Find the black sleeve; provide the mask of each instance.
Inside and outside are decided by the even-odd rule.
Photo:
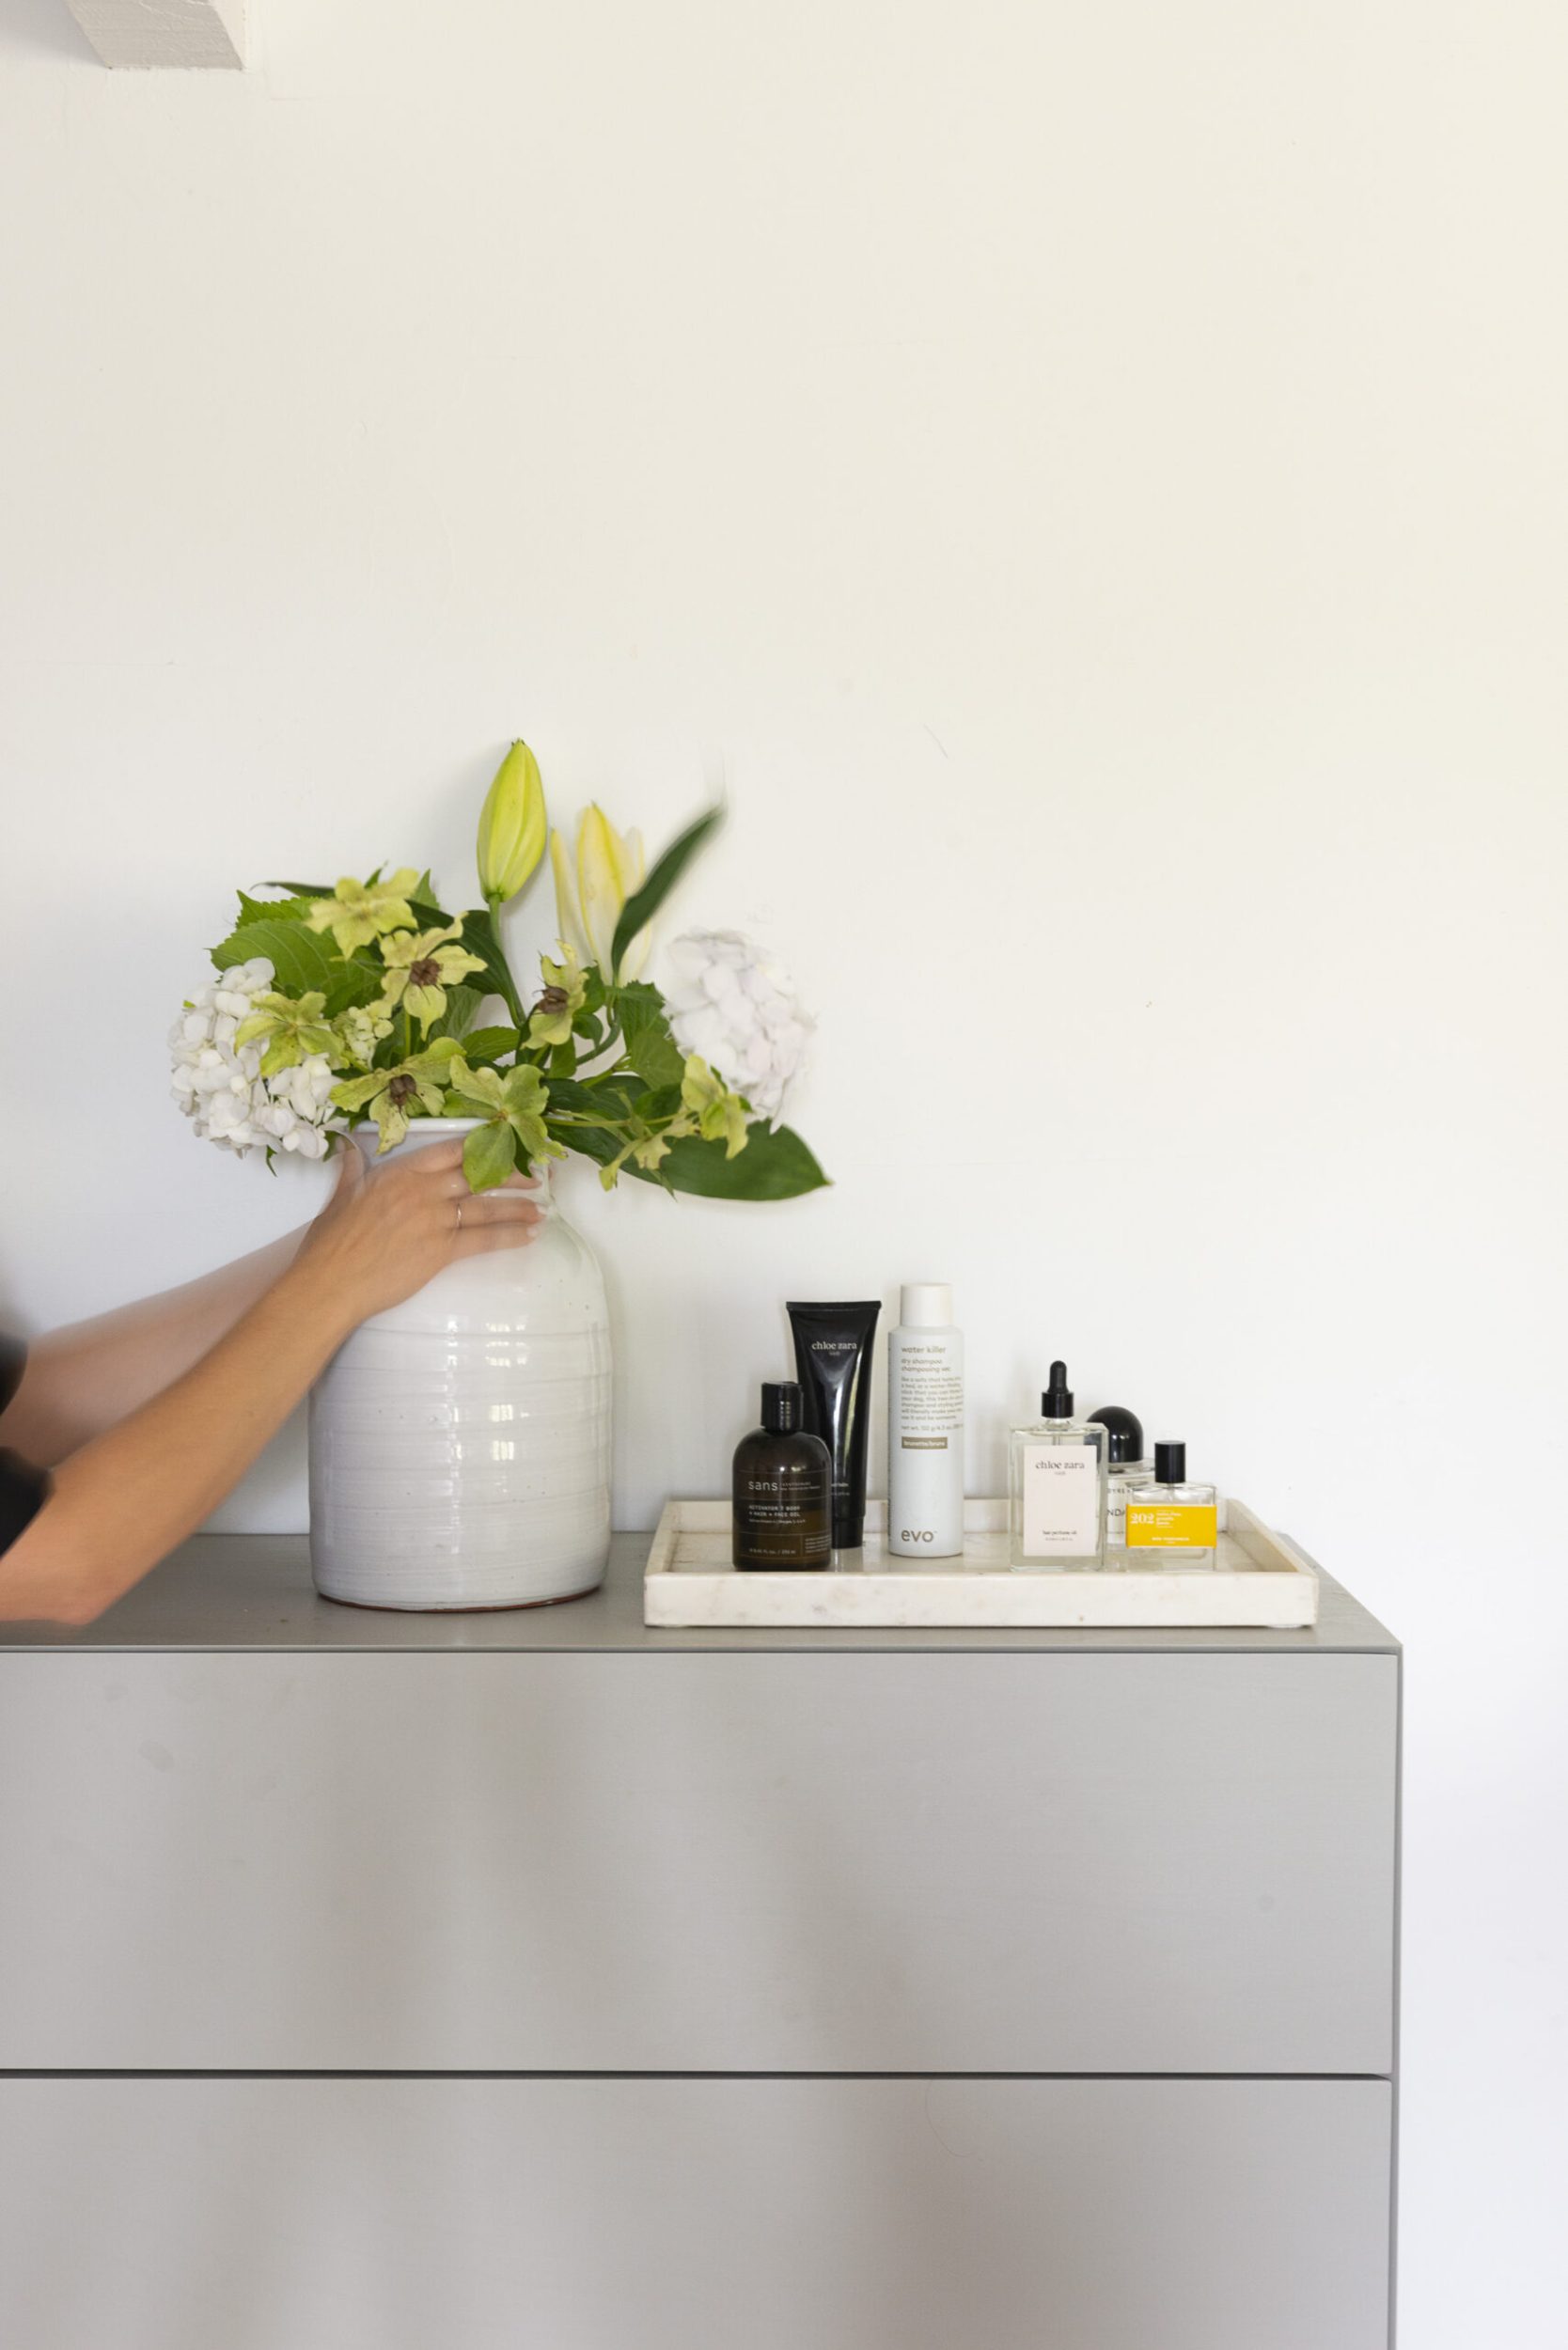
[[[49,1475],[5,1449],[0,1449],[0,1553],[25,1528],[48,1495],[50,1484]],[[0,1413],[8,1405],[20,1384],[26,1354],[19,1341],[0,1332]]]

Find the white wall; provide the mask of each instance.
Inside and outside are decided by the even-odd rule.
[[[1564,1543],[1530,1512],[1563,1465],[1563,770],[1567,336],[1560,290],[1568,21],[1554,5],[1017,0],[574,1],[256,0],[246,76],[114,76],[92,63],[58,0],[0,0],[0,767],[5,788],[7,1207],[0,1308],[37,1327],[212,1264],[310,1212],[317,1178],[240,1166],[195,1141],[165,1096],[164,1032],[240,882],[426,858],[461,901],[477,799],[503,740],[525,729],[559,807],[588,797],[664,836],[724,762],[734,820],[678,911],[754,930],[793,961],[822,1028],[794,1111],[837,1184],[776,1213],[570,1189],[617,1301],[619,1512],[646,1525],[666,1491],[718,1491],[758,1379],[785,1366],[784,1294],[892,1292],[901,1277],[951,1277],[972,1349],[972,1486],[996,1489],[1003,1427],[1064,1352],[1085,1403],[1119,1398],[1307,1543],[1409,1641],[1404,2350],[1535,2350],[1561,2340],[1547,2261],[1562,2201]],[[300,1446],[291,1436],[227,1513],[230,1524],[300,1523]]]

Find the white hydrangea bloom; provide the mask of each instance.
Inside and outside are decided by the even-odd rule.
[[[237,1027],[254,1008],[254,999],[274,986],[274,965],[263,957],[226,969],[215,981],[199,989],[170,1030],[173,1095],[199,1136],[243,1155],[253,1147],[278,1149],[317,1160],[325,1155],[329,1143],[330,1093],[335,1075],[324,1057],[317,1056],[265,1081],[259,1073],[263,1049],[260,1041],[236,1047]]]
[[[757,1115],[776,1120],[787,1087],[799,1067],[813,1023],[801,1009],[789,975],[770,955],[735,932],[692,932],[675,940],[667,950],[676,983],[666,991],[672,1031],[683,1054],[698,1054],[735,1090],[745,1096]]]
[[[331,1089],[336,1078],[329,1062],[323,1056],[315,1056],[275,1074],[267,1084],[270,1102],[256,1117],[256,1122],[272,1146],[313,1159],[323,1158],[330,1144],[326,1122],[332,1111]]]

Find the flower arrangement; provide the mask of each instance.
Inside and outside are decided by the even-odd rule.
[[[271,883],[272,898],[241,892],[237,926],[211,953],[217,978],[189,999],[171,1034],[175,1096],[200,1135],[242,1154],[253,1148],[320,1160],[348,1128],[373,1121],[384,1152],[422,1117],[477,1120],[463,1154],[470,1187],[483,1191],[528,1164],[577,1150],[597,1163],[606,1189],[624,1172],[673,1191],[755,1200],[799,1196],[827,1181],[804,1140],[776,1120],[810,1027],[784,971],[737,933],[692,932],[670,948],[678,982],[669,997],[643,978],[653,916],[720,820],[713,809],[684,830],[649,870],[636,833],[619,834],[596,805],[582,815],[573,843],[550,826],[539,768],[526,744],[512,744],[483,802],[476,847],[482,907],[453,916],[437,903],[430,873],[408,866],[326,885]],[[541,957],[542,986],[526,1002],[506,956],[498,916],[543,864],[547,843],[557,899],[557,953]]]

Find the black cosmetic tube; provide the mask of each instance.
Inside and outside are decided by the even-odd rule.
[[[864,1539],[867,1449],[871,1375],[871,1343],[880,1309],[880,1300],[841,1303],[788,1303],[804,1407],[803,1426],[827,1442],[832,1461],[833,1544],[836,1550],[859,1548]]]

